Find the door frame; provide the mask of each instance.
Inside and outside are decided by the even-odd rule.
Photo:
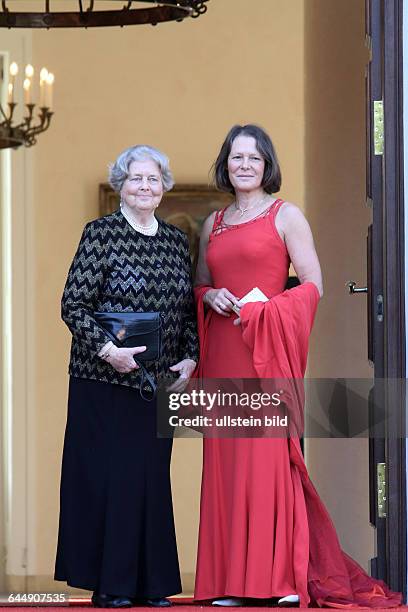
[[[367,77],[367,196],[373,207],[373,224],[369,234],[369,306],[370,336],[369,354],[374,363],[374,375],[377,382],[375,409],[385,410],[386,417],[380,438],[370,438],[370,521],[376,527],[377,557],[372,560],[372,575],[385,580],[392,589],[407,595],[406,444],[405,436],[406,402],[405,384],[395,387],[394,379],[406,381],[405,250],[403,91],[403,0],[367,0],[366,5],[370,55]],[[384,145],[382,154],[374,147],[374,101],[383,100],[384,118]],[[377,465],[385,462],[386,492],[386,517],[379,516],[377,501],[378,496]]]
[[[0,349],[2,353],[1,370],[2,389],[0,401],[2,425],[1,447],[4,481],[0,483],[5,552],[5,561],[3,569],[3,586],[6,590],[27,591],[27,576],[38,575],[37,564],[36,532],[38,479],[36,472],[36,434],[35,349],[36,317],[34,298],[36,288],[34,234],[35,222],[33,160],[33,152],[29,149],[22,148],[18,150],[5,149],[0,152],[0,162],[2,166],[0,239],[2,276],[2,311]],[[0,54],[4,57],[5,79],[7,84],[7,68],[11,61],[16,61],[20,67],[32,62],[32,32],[27,30],[4,30],[1,35]],[[4,98],[6,88],[2,86]]]
[[[383,205],[383,215],[384,231],[383,236],[384,290],[384,376],[388,379],[406,379],[405,273],[404,152],[403,108],[403,0],[382,0],[384,30],[383,43],[383,90],[384,112]],[[387,487],[386,552],[387,581],[391,589],[403,592],[405,599],[407,594],[407,550],[406,477],[406,439],[402,435],[405,430],[406,414],[405,393],[391,394],[392,402],[387,408],[387,436],[385,448]]]

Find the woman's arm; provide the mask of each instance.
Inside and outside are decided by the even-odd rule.
[[[192,283],[191,262],[188,239],[186,235],[182,235],[182,253],[183,265],[190,281],[189,293],[188,298],[185,302],[181,324],[181,333],[179,345],[179,361],[168,368],[173,372],[178,374],[178,378],[168,387],[167,391],[180,393],[184,390],[197,365],[199,357],[199,343]]]
[[[101,241],[101,234],[93,223],[88,223],[84,230],[76,253],[70,268],[64,290],[61,303],[61,315],[76,340],[88,346],[90,350],[98,354],[105,345],[110,341],[109,337],[96,322],[93,315],[97,298],[103,286],[105,270],[104,246]]]
[[[212,278],[206,262],[206,254],[209,238],[214,223],[215,211],[204,221],[200,237],[199,254],[196,272],[196,276],[195,285],[212,286]]]
[[[200,245],[195,286],[207,286],[212,287],[213,282],[207,264],[206,255],[210,234],[212,230],[216,213],[214,212],[204,222],[200,238]],[[232,310],[232,305],[238,305],[238,298],[231,293],[227,288],[211,288],[203,295],[203,303],[210,307],[216,312],[222,316],[229,317]]]
[[[309,225],[302,211],[296,205],[289,203],[285,203],[281,208],[276,217],[276,227],[284,240],[292,263],[298,277],[301,283],[312,282],[316,285],[321,298],[323,294],[323,288],[322,275],[319,260],[315,248],[312,233]]]
[[[198,337],[196,319],[194,300],[192,285],[191,262],[189,250],[189,244],[187,236],[183,234],[183,253],[182,257],[186,272],[189,276],[190,282],[190,292],[185,304],[184,310],[182,314],[182,329],[180,341],[180,351],[179,349],[180,360],[189,359],[198,362],[199,350]]]

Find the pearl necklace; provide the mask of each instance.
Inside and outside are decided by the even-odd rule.
[[[238,205],[236,201],[234,203],[235,208],[240,212],[240,218],[249,210],[251,210],[256,207],[263,204],[267,199],[269,196],[269,194],[268,194],[262,198],[259,202],[257,202],[252,206],[246,207],[248,208],[241,209]]]
[[[146,226],[141,225],[136,223],[135,221],[124,208],[121,203],[120,208],[121,212],[125,218],[132,227],[132,228],[141,233],[145,235],[152,236],[156,234],[158,230],[158,222],[156,217],[154,217],[153,221],[150,225]]]

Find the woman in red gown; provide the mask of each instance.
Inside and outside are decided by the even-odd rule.
[[[234,193],[234,203],[209,217],[204,224],[201,238],[196,289],[201,347],[200,375],[204,378],[303,378],[306,365],[308,340],[317,304],[322,294],[321,272],[309,226],[301,211],[294,205],[272,197],[280,189],[281,175],[275,151],[268,135],[260,127],[249,125],[232,127],[215,162],[215,179],[218,189]],[[361,606],[392,607],[400,604],[402,595],[391,592],[384,583],[371,578],[341,550],[333,524],[308,476],[297,437],[267,438],[243,438],[204,439],[204,450],[199,539],[195,593],[196,600],[212,600],[215,606],[241,606],[246,598],[277,599],[279,606],[316,604],[320,606],[347,607]],[[268,302],[247,304],[241,308],[239,318],[232,310],[233,306],[240,308],[239,299],[256,286],[269,298]],[[290,261],[302,285],[285,292]]]

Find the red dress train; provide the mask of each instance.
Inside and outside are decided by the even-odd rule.
[[[341,550],[333,524],[308,475],[297,437],[285,438],[262,438],[204,439],[203,471],[195,599],[202,600],[226,596],[254,598],[270,598],[299,593],[301,608],[310,604],[333,607],[393,607],[401,604],[401,595],[390,591],[384,583],[368,576],[361,567]],[[205,317],[202,298],[208,287],[196,288],[201,347],[200,374],[203,378],[263,378],[302,379],[305,373],[309,337],[319,297],[315,284],[308,283],[284,292],[290,262],[286,247],[276,229],[275,217],[283,201],[277,200],[266,213],[244,224],[228,227],[223,220],[223,211],[217,214],[207,249],[207,261],[214,287],[226,287],[239,298],[257,286],[271,299],[266,303],[247,304],[241,311],[241,326],[233,326],[233,317],[225,318],[210,310]]]

